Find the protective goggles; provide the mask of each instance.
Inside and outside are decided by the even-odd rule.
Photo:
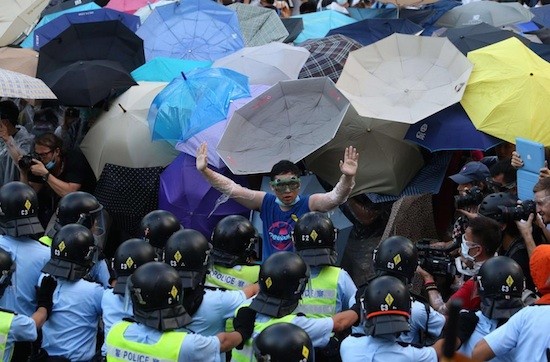
[[[295,191],[299,189],[301,184],[300,178],[296,176],[293,176],[287,179],[276,179],[272,181],[270,181],[270,184],[276,192],[286,192]]]

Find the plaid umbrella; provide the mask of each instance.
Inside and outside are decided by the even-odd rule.
[[[35,50],[9,47],[4,47],[0,49],[0,68],[28,75],[28,76],[35,77],[38,63],[38,54]]]
[[[0,97],[35,99],[58,99],[55,95],[42,80],[23,74],[2,69],[0,69]]]
[[[247,47],[258,46],[274,42],[284,41],[289,34],[276,12],[271,9],[238,3],[234,3],[227,7],[234,10],[237,14],[240,29]]]
[[[362,47],[360,43],[343,35],[337,34],[320,39],[308,40],[299,45],[308,50],[311,54],[301,71],[298,78],[300,79],[304,78],[321,77],[325,76],[329,77],[332,81],[337,82],[343,69],[345,63],[350,52],[358,49]]]

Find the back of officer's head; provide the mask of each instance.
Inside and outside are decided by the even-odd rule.
[[[301,216],[295,226],[292,232],[292,237],[296,251],[304,260],[310,266],[336,265],[337,255],[335,249],[335,244],[337,233],[335,228],[330,218],[325,214],[318,212],[309,212]]]
[[[164,210],[153,210],[143,217],[140,224],[140,232],[142,237],[154,247],[158,249],[163,249],[167,241],[173,233],[182,229],[182,227],[179,221],[171,212]]]
[[[0,228],[3,234],[15,237],[26,236],[32,236],[42,234],[44,230],[38,219],[38,198],[34,189],[30,186],[24,183],[18,181],[14,181],[4,184],[0,189]]]
[[[157,257],[154,247],[142,239],[134,238],[125,241],[119,245],[115,252],[113,260],[113,269],[116,275],[117,281],[113,289],[113,293],[118,294],[124,294],[128,280],[134,271],[140,266],[157,259]]]
[[[225,217],[219,221],[213,231],[211,239],[213,247],[212,252],[212,259],[213,263],[219,265],[230,268],[236,265],[247,264],[249,260],[254,254],[255,246],[259,238],[257,231],[248,219],[240,215],[231,215]]]
[[[418,252],[416,247],[412,241],[405,237],[401,236],[392,236],[380,242],[373,254],[374,269],[377,276],[390,275],[400,279],[405,283],[411,283],[414,274],[418,265]]]
[[[314,350],[311,339],[303,329],[291,323],[277,323],[266,328],[255,338],[253,344],[254,354],[258,362],[315,362]]]

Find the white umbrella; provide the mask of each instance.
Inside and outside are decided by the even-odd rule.
[[[49,0],[0,0],[0,46],[5,46],[22,40],[34,25],[40,16],[41,12],[45,9],[49,2]]]
[[[24,74],[11,71],[10,70],[0,69],[0,97],[20,98],[31,99],[58,99],[55,95],[45,83],[41,80]]]

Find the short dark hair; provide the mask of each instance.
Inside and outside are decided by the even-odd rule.
[[[315,2],[311,1],[306,1],[300,5],[299,10],[300,14],[314,13],[317,9],[317,5]]]
[[[502,232],[499,223],[492,219],[481,215],[478,215],[477,217],[469,219],[468,226],[471,228],[472,234],[478,238],[480,243],[484,250],[486,256],[489,257],[493,256],[501,243]]]
[[[300,168],[292,162],[288,160],[281,160],[274,165],[271,170],[270,175],[271,180],[273,181],[277,175],[289,173],[299,177],[301,174]]]
[[[0,101],[0,119],[7,119],[14,127],[18,124],[19,110],[18,106],[12,101],[8,100],[4,101]]]
[[[541,191],[545,191],[547,195],[548,194],[550,193],[550,177],[547,177],[543,178],[538,181],[533,188],[533,192],[535,193]]]
[[[509,184],[513,182],[516,182],[517,178],[517,171],[511,164],[511,158],[506,158],[499,161],[490,168],[490,173],[492,177],[499,176],[497,175],[503,174],[503,179],[505,184]]]
[[[57,136],[54,133],[48,132],[38,136],[35,140],[35,145],[39,145],[42,146],[47,147],[52,150],[54,150],[58,148],[61,150],[63,145],[62,139]]]

